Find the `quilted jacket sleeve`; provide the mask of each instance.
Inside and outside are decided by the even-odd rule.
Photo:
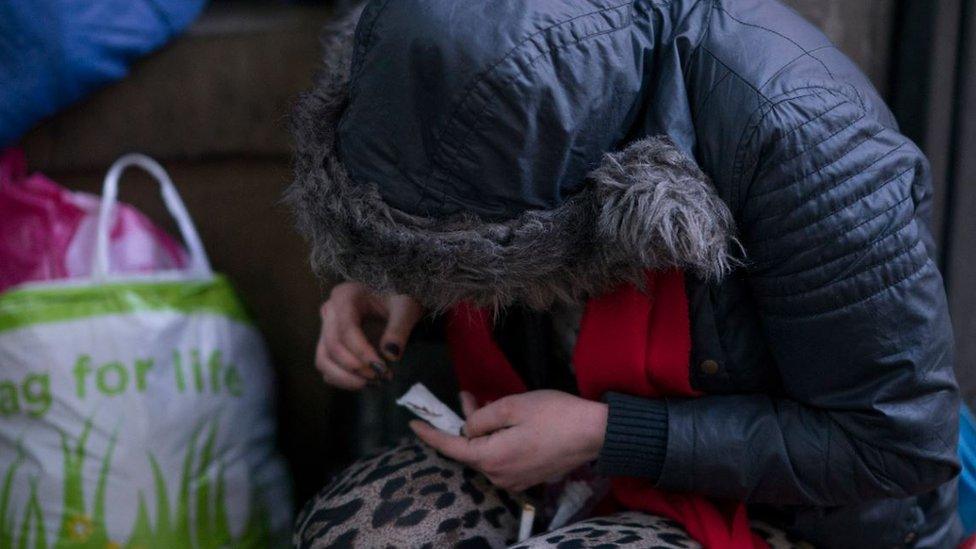
[[[732,395],[668,401],[668,441],[658,484],[667,489],[780,504],[838,505],[873,498],[906,496],[930,490],[958,473],[956,454],[958,396],[952,371],[952,343],[943,283],[930,255],[928,230],[920,216],[929,199],[928,162],[905,136],[882,124],[855,99],[829,89],[765,105],[744,134],[740,152],[736,207],[742,241],[748,256],[748,272],[764,331],[786,390],[781,396]]]

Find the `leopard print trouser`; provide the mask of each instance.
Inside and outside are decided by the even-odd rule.
[[[480,474],[455,462],[445,459],[420,442],[410,441],[377,456],[357,462],[344,471],[307,503],[297,519],[293,542],[299,548],[353,547],[384,548],[426,547],[492,548],[513,546],[519,525],[521,508],[507,493],[494,487]],[[639,512],[627,512],[582,521],[536,536],[514,546],[520,548],[612,548],[617,547],[700,548],[676,522]],[[755,522],[752,527],[776,549],[803,546],[789,539],[782,531]]]

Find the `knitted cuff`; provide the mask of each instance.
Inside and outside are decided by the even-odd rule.
[[[662,399],[648,399],[617,393],[608,393],[604,399],[609,406],[608,418],[604,444],[601,450],[597,463],[597,470],[602,474],[609,476],[630,476],[648,478],[656,482],[659,477],[666,453],[668,430],[668,411],[666,402]]]

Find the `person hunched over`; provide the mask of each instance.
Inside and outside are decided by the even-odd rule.
[[[288,194],[318,273],[337,284],[322,307],[323,325],[316,361],[327,383],[350,390],[382,382],[406,347],[414,324],[427,314],[441,318],[468,418],[463,435],[456,438],[414,421],[415,440],[353,465],[308,503],[295,528],[298,546],[502,546],[515,543],[520,499],[537,484],[581,471],[610,478],[609,492],[587,516],[555,532],[537,532],[522,547],[703,544],[708,547],[783,547],[803,541],[821,547],[952,547],[963,535],[954,509],[958,399],[945,294],[927,225],[931,188],[928,164],[861,72],[814,27],[776,0],[563,1],[373,0],[326,32],[324,67],[294,112],[295,178]],[[364,316],[386,318],[386,331],[375,349],[359,327]]]

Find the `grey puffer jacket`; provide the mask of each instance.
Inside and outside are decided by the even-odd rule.
[[[313,262],[320,270],[417,297],[437,309],[463,299],[500,307],[515,301],[542,309],[555,301],[577,301],[649,268],[682,267],[688,272],[694,348],[688,375],[703,397],[657,401],[610,396],[611,418],[600,466],[611,473],[649,476],[663,489],[739,500],[805,540],[824,547],[951,547],[962,535],[954,512],[958,399],[952,368],[952,342],[944,290],[926,223],[931,191],[927,160],[900,132],[891,114],[862,73],[815,28],[774,0],[485,0],[379,0],[368,3],[347,51],[340,48],[342,31],[328,49],[327,67],[296,112],[296,179],[289,196],[313,245]]]

